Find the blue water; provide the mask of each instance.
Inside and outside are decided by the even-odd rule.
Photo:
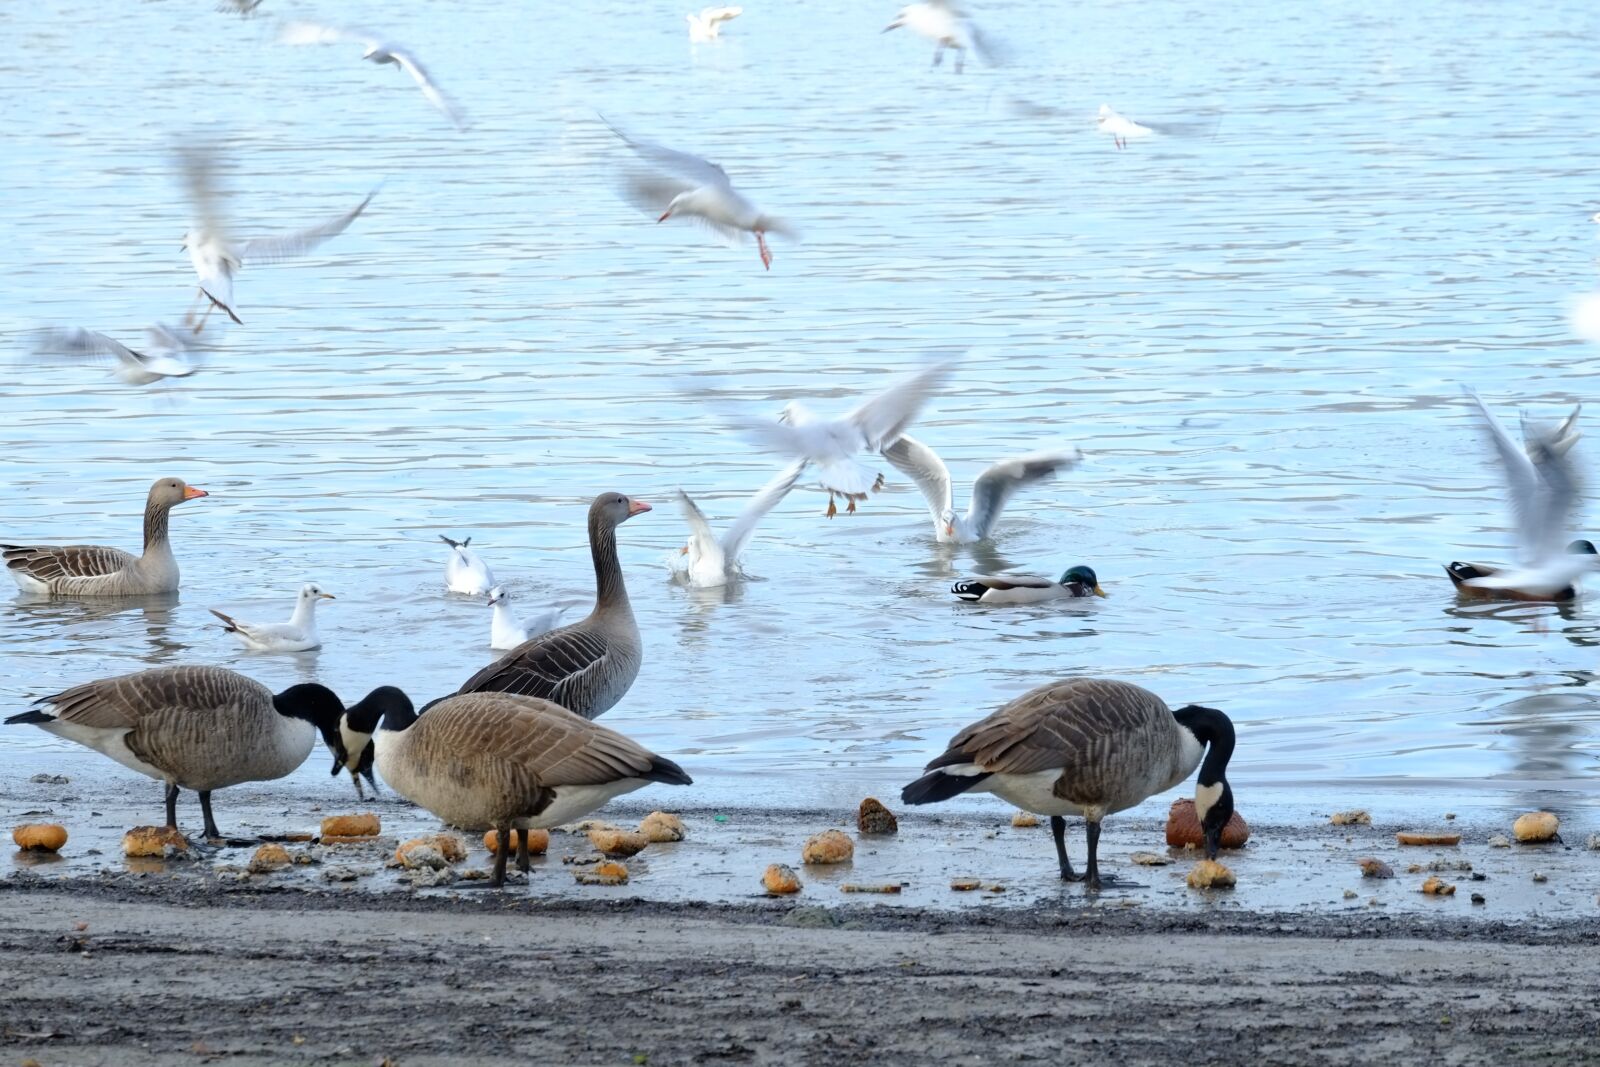
[[[791,799],[901,783],[958,727],[1040,681],[1086,672],[1227,709],[1241,729],[1234,781],[1268,785],[1378,778],[1591,788],[1600,777],[1593,606],[1458,606],[1439,564],[1510,555],[1509,515],[1459,382],[1474,383],[1499,411],[1554,417],[1591,396],[1599,366],[1565,321],[1571,300],[1595,287],[1600,8],[1572,0],[1512,9],[1496,3],[989,3],[973,10],[1012,55],[1006,68],[930,69],[931,45],[883,28],[895,4],[752,2],[719,42],[692,46],[674,5],[338,4],[321,13],[410,42],[473,123],[457,134],[398,71],[360,62],[360,46],[280,47],[272,0],[251,20],[171,0],[95,8],[46,1],[0,8],[0,216],[8,386],[0,400],[0,531],[7,540],[138,544],[139,512],[150,480],[176,474],[214,493],[174,515],[184,586],[174,606],[17,605],[0,608],[0,681],[7,704],[101,675],[180,661],[228,664],[275,686],[317,677],[350,699],[383,682],[427,699],[451,689],[489,658],[487,606],[443,594],[440,532],[467,535],[527,606],[592,593],[582,515],[594,493],[615,488],[659,505],[622,529],[622,556],[647,647],[639,682],[605,722],[684,762],[704,788]],[[746,561],[755,580],[725,596],[674,587],[664,564],[686,532],[669,495],[682,485],[722,522],[780,465],[727,432],[726,414],[771,415],[795,397],[840,411],[936,351],[966,356],[917,429],[965,483],[990,460],[1066,440],[1091,457],[1077,472],[1018,498],[990,549],[937,548],[919,496],[898,478],[856,516],[826,521],[821,494],[796,492],[763,525]],[[202,373],[167,391],[133,391],[95,368],[35,362],[18,330],[80,324],[132,340],[149,321],[179,319],[194,290],[180,240],[190,221],[170,149],[198,135],[227,143],[228,211],[242,237],[294,228],[342,211],[382,182],[369,213],[307,260],[243,270],[232,327]],[[804,241],[776,244],[773,269],[687,225],[654,225],[616,197],[617,146],[596,112],[640,135],[715,158],[759,205],[794,222]],[[949,580],[994,565],[1054,574],[1079,561],[1097,568],[1111,600],[993,611],[953,603]],[[320,653],[264,658],[237,650],[204,608],[286,618],[294,589],[309,579],[331,590]],[[1092,126],[1100,102],[1147,121],[1198,119],[1210,134],[1114,145]],[[58,744],[35,731],[10,729],[0,752]],[[1588,441],[1573,454],[1593,480]]]

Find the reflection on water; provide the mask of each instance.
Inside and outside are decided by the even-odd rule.
[[[1523,11],[1361,2],[1319,12],[1317,34],[1280,4],[1145,4],[1130,35],[1125,4],[1075,4],[1069,35],[1052,5],[991,4],[985,22],[1020,47],[1005,70],[935,71],[879,35],[881,13],[839,0],[751,11],[725,42],[689,48],[680,19],[610,0],[541,21],[541,63],[526,62],[526,11],[478,0],[441,12],[354,0],[340,18],[429,42],[428,64],[475,119],[464,135],[331,52],[274,47],[272,21],[199,17],[183,4],[104,5],[86,36],[74,9],[54,0],[7,10],[7,162],[0,176],[0,241],[12,251],[0,331],[77,323],[121,336],[181,313],[193,283],[177,241],[190,224],[167,157],[169,142],[200,124],[230,133],[241,233],[269,232],[337,210],[385,179],[358,224],[302,261],[243,270],[237,295],[246,325],[225,330],[209,366],[162,397],[134,393],[93,370],[18,360],[0,407],[11,472],[0,496],[4,540],[130,544],[149,480],[178,474],[214,493],[173,521],[184,589],[165,604],[13,604],[0,611],[0,672],[10,704],[87,678],[175,661],[230,664],[277,688],[315,677],[352,700],[380,682],[404,686],[420,703],[450,690],[492,657],[483,603],[444,596],[437,532],[468,535],[526,612],[594,590],[582,516],[594,493],[615,488],[660,505],[681,485],[720,529],[781,464],[726,432],[725,411],[771,414],[792,398],[840,411],[932,353],[965,353],[921,425],[957,473],[1066,439],[1088,458],[1058,481],[1018,494],[992,545],[936,546],[920,493],[897,477],[857,515],[825,520],[819,494],[797,490],[762,523],[744,562],[759,579],[701,592],[673,585],[662,562],[686,533],[670,506],[626,524],[619,545],[647,653],[636,687],[605,721],[686,762],[705,791],[794,776],[790,799],[862,767],[897,785],[961,725],[1036,683],[1071,673],[1107,674],[1230,711],[1241,725],[1236,782],[1387,776],[1478,780],[1600,776],[1600,728],[1585,698],[1598,626],[1591,605],[1458,605],[1440,564],[1509,553],[1509,517],[1460,381],[1498,405],[1552,418],[1592,394],[1600,362],[1567,334],[1566,299],[1596,282],[1591,169],[1593,4],[1562,0]],[[768,270],[690,227],[643,222],[613,195],[601,112],[656,139],[717,158],[749,193],[805,233]],[[1016,570],[1052,576],[1079,562],[1097,569],[1113,598],[1000,610],[955,603],[947,587],[960,574]],[[304,580],[338,593],[319,615],[319,654],[247,655],[204,609],[275,619]],[[1112,146],[1092,128],[1101,101],[1134,116],[1218,110],[1216,137]],[[0,747],[60,745],[39,731],[5,730]],[[1016,117],[1009,97],[1050,106],[1049,122]],[[1595,485],[1592,439],[1574,454]]]

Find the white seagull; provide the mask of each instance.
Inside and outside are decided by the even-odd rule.
[[[209,149],[190,148],[180,151],[180,162],[198,220],[182,241],[198,278],[201,297],[211,302],[192,330],[199,334],[214,307],[222,309],[236,324],[242,322],[233,307],[233,275],[246,262],[275,262],[304,255],[328,239],[344,231],[374,198],[375,190],[352,210],[312,227],[293,233],[241,242],[230,241],[220,217],[215,176],[215,156]]]
[[[451,547],[451,554],[446,566],[446,586],[449,591],[474,596],[487,594],[496,584],[491,570],[470,547],[470,537],[459,542],[440,534],[439,539]]]
[[[215,609],[207,609],[223,622],[225,632],[233,634],[247,650],[260,652],[299,652],[317,648],[321,645],[315,622],[315,608],[318,601],[335,599],[334,595],[323,592],[316,584],[306,584],[300,589],[293,614],[288,622],[275,624],[242,622]]]
[[[778,422],[739,420],[733,425],[764,446],[815,465],[822,487],[829,492],[828,518],[838,514],[834,496],[845,497],[849,514],[856,510],[856,503],[882,487],[883,475],[866,467],[854,458],[861,451],[875,452],[901,437],[933,391],[943,382],[952,367],[949,363],[937,363],[926,367],[865,402],[840,419],[818,420],[799,401],[786,404]]]
[[[562,612],[560,607],[550,608],[525,623],[519,622],[510,605],[512,597],[503,586],[496,585],[489,590],[487,603],[492,607],[490,648],[498,650],[509,650],[534,637],[553,629],[558,625]]]
[[[1578,436],[1573,428],[1576,412],[1552,430],[1540,430],[1524,425],[1524,432],[1531,435],[1520,448],[1473,390],[1467,391],[1478,408],[1505,473],[1517,535],[1519,558],[1517,565],[1463,581],[1469,587],[1493,590],[1509,590],[1540,597],[1551,597],[1578,583],[1582,576],[1600,569],[1600,555],[1568,550],[1569,526],[1578,503],[1579,486],[1576,472],[1567,455]]]
[[[956,51],[954,66],[955,73],[962,73],[966,51],[972,50],[992,66],[997,64],[997,57],[990,43],[968,17],[946,0],[927,0],[903,7],[882,32],[886,33],[902,27],[936,43],[932,66],[939,66],[945,48]]]
[[[279,39],[281,43],[293,45],[325,44],[355,42],[364,48],[362,58],[380,64],[392,64],[409,74],[430,104],[450,121],[459,130],[468,126],[462,112],[438,87],[421,63],[409,49],[361,30],[335,27],[307,21],[290,21],[283,26]]]
[[[795,240],[798,234],[781,219],[765,214],[734,188],[723,168],[702,158],[632,138],[607,122],[608,127],[638,156],[641,165],[629,171],[623,186],[623,195],[644,213],[655,216],[658,223],[677,217],[699,221],[732,245],[737,245],[747,233],[754,236],[763,266],[769,270],[773,258],[764,236],[770,232]]]
[[[698,588],[713,588],[723,586],[743,575],[739,558],[759,523],[793,488],[808,462],[802,459],[792,464],[754,494],[739,516],[720,539],[714,534],[701,510],[689,496],[679,488],[676,495],[692,532],[680,553],[687,563],[679,572],[689,585]]]
[[[133,350],[105,335],[82,328],[44,330],[38,336],[36,350],[46,356],[108,358],[113,361],[112,373],[126,384],[140,386],[193,374],[200,368],[194,357],[186,358],[196,347],[188,340],[162,323],[147,328],[148,344],[143,352]]]
[[[1111,136],[1118,150],[1125,148],[1129,140],[1144,138],[1154,135],[1165,136],[1196,136],[1214,134],[1221,118],[1215,116],[1201,120],[1163,122],[1159,124],[1135,121],[1115,111],[1108,104],[1100,104],[1096,125],[1098,132]]]
[[[976,480],[965,516],[955,513],[951,478],[945,463],[933,450],[910,436],[903,436],[882,450],[883,456],[898,470],[913,480],[922,493],[932,514],[936,538],[941,543],[970,544],[987,538],[1012,494],[1018,489],[1052,477],[1060,470],[1070,469],[1083,458],[1076,449],[1032,452],[990,465]]]
[[[686,16],[689,26],[689,34],[691,41],[700,42],[709,41],[719,37],[720,23],[734,19],[743,13],[742,7],[734,6],[713,7],[704,7],[698,14],[690,13]]]

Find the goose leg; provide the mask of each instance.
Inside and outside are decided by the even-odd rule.
[[[365,776],[375,798],[381,796],[381,792],[376,783],[374,773],[371,766],[368,765],[363,768],[361,773]]]
[[[179,790],[178,786],[174,783],[168,783],[165,794],[166,814],[166,827],[170,829],[177,829],[176,812],[176,806]]]
[[[1057,852],[1060,870],[1060,876],[1063,881],[1082,881],[1084,876],[1075,872],[1072,867],[1068,856],[1064,838],[1066,825],[1063,816],[1051,816],[1051,827]]]
[[[204,832],[207,838],[219,838],[223,836],[217,827],[214,818],[211,805],[211,792],[207,791],[197,791],[204,818]]]
[[[354,768],[350,768],[350,772],[355,789],[358,795],[358,799],[363,801],[366,799],[364,793],[360,775],[358,770]]]
[[[518,832],[518,849],[517,864],[518,870],[525,873],[530,872],[531,865],[529,847],[529,831],[525,828]]]
[[[493,872],[489,884],[489,888],[501,888],[504,884],[507,860],[510,850],[510,823],[503,823],[496,827],[498,842]]]
[[[1098,842],[1100,837],[1101,823],[1097,821],[1086,821],[1086,828],[1088,843],[1088,863],[1086,879],[1086,888],[1092,892],[1098,892],[1104,887],[1109,886],[1115,888],[1145,888],[1143,884],[1108,876],[1102,878],[1098,870],[1097,858]]]

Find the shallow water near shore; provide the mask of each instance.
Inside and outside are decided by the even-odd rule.
[[[986,24],[1015,54],[1006,69],[931,70],[920,41],[878,33],[890,12],[838,2],[750,8],[718,45],[689,46],[681,22],[607,0],[580,19],[542,18],[534,46],[527,11],[478,1],[409,12],[352,2],[338,16],[412,41],[475,124],[456,135],[397,72],[371,68],[345,48],[278,48],[271,24],[156,2],[100,9],[91,35],[61,2],[9,10],[0,55],[9,164],[0,175],[0,246],[10,249],[4,347],[20,361],[0,402],[0,445],[12,458],[0,501],[4,540],[136,544],[143,493],[156,475],[177,474],[213,493],[173,516],[184,589],[164,603],[0,603],[0,694],[9,708],[81,680],[167,663],[222,663],[276,686],[317,678],[350,700],[385,682],[426,700],[452,689],[488,659],[489,608],[443,592],[440,534],[468,535],[524,608],[593,593],[582,515],[595,492],[616,488],[657,505],[621,529],[621,557],[647,649],[639,682],[605,722],[680,762],[696,777],[695,804],[850,809],[864,792],[889,797],[958,727],[1039,682],[1074,674],[1108,675],[1229,711],[1241,737],[1231,776],[1242,805],[1311,785],[1402,784],[1429,798],[1477,791],[1508,804],[1554,790],[1591,805],[1600,765],[1594,606],[1459,605],[1440,564],[1510,556],[1510,517],[1459,382],[1474,383],[1499,413],[1555,418],[1589,396],[1600,367],[1564,322],[1569,298],[1595,286],[1593,48],[1600,12],[1571,0],[1520,12],[1356,3],[1310,18],[1264,2],[982,6]],[[934,353],[961,353],[959,369],[916,428],[965,486],[991,460],[1067,440],[1090,457],[1079,470],[1018,497],[991,547],[936,547],[920,497],[899,478],[855,515],[826,521],[821,494],[797,491],[761,527],[746,559],[752,580],[724,592],[686,592],[666,577],[685,530],[669,495],[680,485],[722,526],[778,466],[722,427],[727,414],[771,414],[796,397],[839,411]],[[204,372],[164,394],[130,391],[89,368],[33,364],[16,331],[78,323],[122,337],[182,313],[192,282],[178,242],[189,223],[167,151],[200,121],[231,134],[230,204],[244,236],[307,224],[384,184],[368,214],[305,262],[241,272],[240,316]],[[805,235],[763,272],[754,252],[632,215],[609,184],[615,150],[595,111],[645,136],[708,155]],[[953,577],[1000,568],[1055,574],[1080,561],[1097,568],[1110,600],[994,611],[953,602]],[[296,588],[311,579],[340,597],[321,609],[322,651],[274,658],[242,654],[204,609],[286,619]],[[58,753],[73,775],[154,791],[153,784],[29,728],[0,731],[0,774]],[[1136,118],[1219,115],[1213,136],[1115,147],[1091,128],[1101,100]],[[288,783],[323,803],[345,803],[320,753]],[[1019,118],[1013,97],[1062,109],[1058,118]],[[1574,453],[1594,483],[1592,440]]]

